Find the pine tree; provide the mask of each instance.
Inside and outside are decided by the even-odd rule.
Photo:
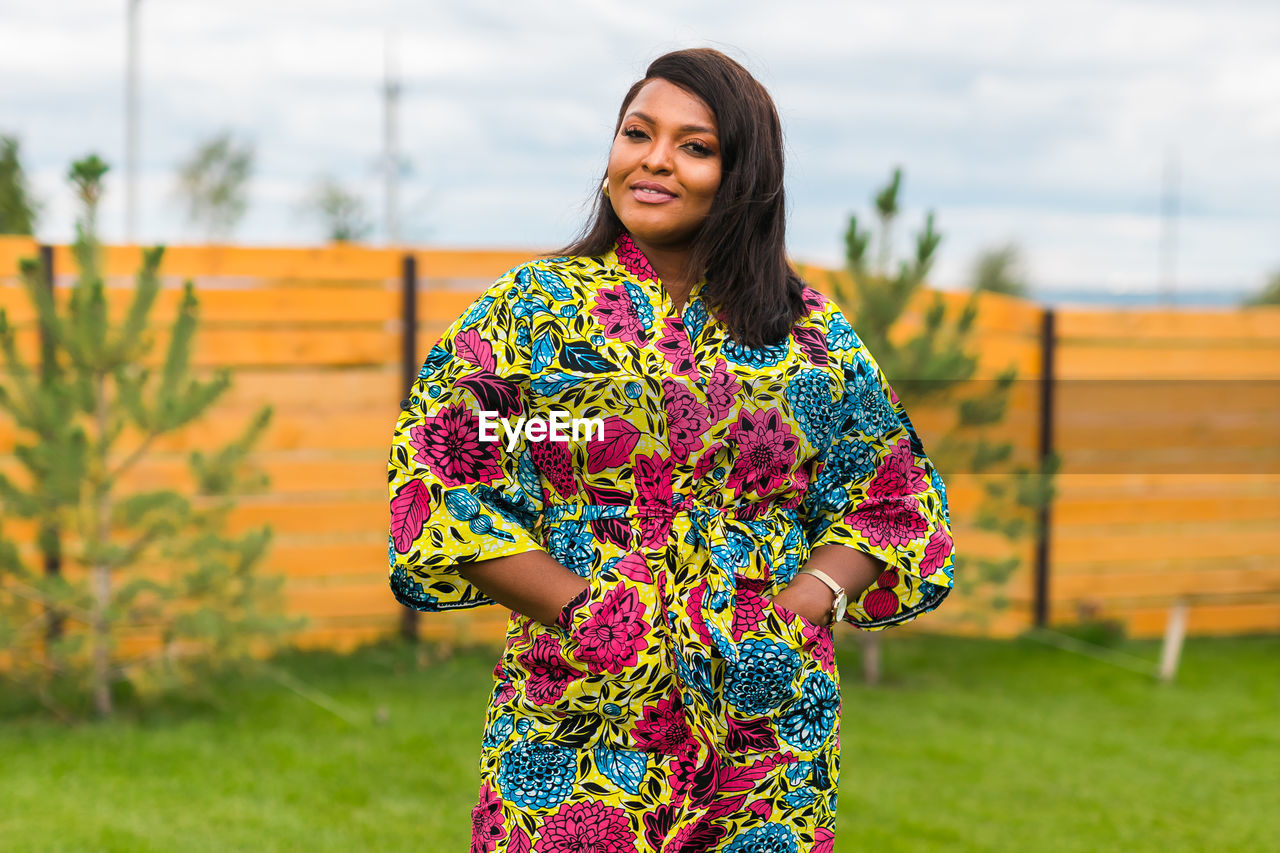
[[[944,405],[956,411],[958,429],[928,441],[929,455],[945,480],[949,473],[960,472],[997,475],[984,477],[984,498],[976,520],[978,528],[993,531],[1014,542],[1031,534],[1033,510],[1048,500],[1054,462],[1034,474],[1025,467],[1011,464],[1012,444],[990,440],[984,433],[1004,420],[1017,370],[1011,367],[989,380],[976,380],[978,361],[975,351],[974,324],[978,314],[980,288],[973,288],[959,311],[949,311],[941,294],[935,292],[924,310],[922,327],[912,336],[899,331],[910,304],[921,297],[942,236],[935,231],[934,211],[927,212],[923,230],[914,237],[914,254],[893,266],[891,230],[898,213],[903,170],[896,167],[888,184],[875,195],[877,262],[873,269],[865,258],[874,236],[851,215],[845,237],[846,276],[832,275],[830,279],[833,294],[886,374],[908,412]],[[1017,556],[1002,559],[973,556],[957,550],[957,577],[971,587],[982,585],[993,591],[987,604],[991,610],[1006,608],[1009,602],[999,591],[1021,561]],[[872,681],[879,670],[879,633],[863,633],[864,671]]]
[[[20,158],[20,145],[16,138],[0,135],[0,234],[20,235],[29,236],[33,234],[39,205],[32,199]]]
[[[332,176],[324,176],[317,180],[309,194],[300,205],[300,211],[305,215],[320,221],[323,226],[326,239],[331,242],[345,243],[365,239],[372,232],[373,226],[367,215],[365,203],[361,197],[348,189]]]
[[[1003,246],[987,249],[981,252],[974,263],[971,276],[971,287],[976,290],[986,291],[1021,297],[1027,297],[1028,291],[1020,256],[1020,251],[1016,243],[1009,243]]]
[[[164,247],[146,250],[124,318],[115,321],[108,309],[96,221],[106,164],[93,155],[72,165],[70,176],[82,208],[73,251],[79,274],[66,299],[56,298],[36,260],[23,261],[20,275],[43,341],[44,360],[38,373],[27,364],[23,343],[30,331],[14,327],[0,310],[0,345],[8,374],[0,390],[0,406],[19,430],[14,455],[21,468],[13,477],[0,475],[0,498],[5,520],[24,519],[34,524],[46,565],[66,563],[56,574],[29,567],[20,548],[0,530],[0,649],[8,653],[8,674],[62,716],[89,694],[99,715],[113,713],[113,687],[124,682],[136,692],[194,683],[201,673],[246,661],[297,625],[276,614],[281,578],[265,578],[257,569],[271,538],[267,527],[231,537],[224,528],[236,494],[264,487],[265,479],[246,468],[247,456],[269,422],[271,407],[262,407],[236,440],[212,453],[192,452],[188,460],[193,488],[188,494],[172,488],[130,490],[124,480],[151,452],[156,441],[202,418],[231,384],[225,368],[206,379],[196,377],[190,360],[199,307],[191,281],[186,283],[158,373],[148,366],[156,341],[149,316],[161,288],[158,274]],[[123,659],[118,646],[122,635],[147,631],[158,639],[158,649]]]
[[[254,168],[254,146],[246,140],[238,145],[230,131],[224,131],[200,143],[190,157],[178,168],[177,193],[184,204],[188,223],[197,228],[205,239],[212,241],[228,238],[247,210],[247,186]]]

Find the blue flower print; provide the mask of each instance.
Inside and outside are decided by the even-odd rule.
[[[652,328],[654,320],[654,315],[652,307],[647,297],[642,289],[634,283],[627,281],[625,285],[626,291],[634,307],[637,316],[646,331]]]
[[[764,714],[778,707],[792,695],[792,682],[801,662],[796,652],[783,643],[765,639],[745,639],[739,646],[739,660],[726,669],[725,700],[743,714],[754,715]]]
[[[549,809],[562,803],[572,791],[576,767],[575,750],[551,743],[522,741],[513,746],[501,756],[498,779],[502,797],[523,808],[536,809]]]
[[[750,347],[731,340],[723,344],[722,351],[726,359],[731,362],[757,369],[765,367],[777,366],[786,356],[788,351],[790,338],[786,338],[776,344],[769,344],[759,348]]]
[[[795,417],[812,446],[820,449],[825,448],[835,421],[832,409],[832,399],[829,379],[825,371],[818,369],[807,369],[802,371],[787,386],[785,396]]]
[[[779,823],[768,823],[743,833],[731,845],[725,849],[725,853],[798,853],[797,839],[789,828]]]
[[[816,672],[804,680],[799,696],[791,705],[778,724],[779,734],[790,744],[800,749],[817,749],[831,733],[837,719],[840,706],[840,696],[832,679],[824,673]]]
[[[589,577],[593,556],[592,546],[594,541],[591,530],[585,521],[577,520],[567,520],[554,525],[548,537],[548,553],[560,563],[582,577]]]

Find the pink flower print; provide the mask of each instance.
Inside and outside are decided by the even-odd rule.
[[[686,375],[697,378],[698,374],[694,360],[690,341],[681,319],[670,317],[663,319],[663,333],[656,346],[671,367],[671,374],[676,375]]]
[[[664,754],[676,754],[683,745],[691,738],[692,734],[679,691],[673,691],[669,697],[658,701],[656,705],[646,705],[642,712],[642,719],[638,720],[633,729],[633,734],[638,744],[646,751]]]
[[[610,415],[603,420],[603,438],[590,437],[587,442],[588,454],[587,471],[591,474],[597,474],[609,467],[621,467],[627,463],[640,438],[640,430],[627,420],[617,415]]]
[[[726,739],[726,746],[730,752],[763,752],[777,750],[779,747],[776,728],[768,717],[757,717],[742,721],[730,716],[728,720],[728,733]]]
[[[634,588],[618,585],[606,591],[601,600],[590,605],[590,614],[574,632],[573,637],[578,643],[577,658],[594,673],[609,672],[616,674],[637,663],[638,653],[648,647],[650,625],[644,618],[646,606],[639,598]]]
[[[478,420],[474,412],[461,403],[444,407],[437,415],[427,418],[425,424],[412,427],[410,431],[410,443],[415,449],[415,459],[424,463],[447,486],[493,481],[502,475],[498,460],[498,443],[480,440]]]
[[[733,410],[735,397],[741,392],[741,386],[736,377],[727,370],[727,362],[723,359],[719,359],[708,383],[707,392],[707,401],[713,423],[717,423]]]
[[[820,311],[828,302],[827,298],[821,293],[815,289],[809,286],[805,286],[802,290],[802,302],[812,311]]]
[[[705,646],[714,647],[714,641],[707,627],[702,612],[702,603],[707,591],[707,584],[705,580],[700,583],[688,594],[684,608],[686,613],[689,618],[691,627]]]
[[[495,849],[496,843],[506,835],[503,825],[504,821],[501,809],[502,799],[485,783],[481,787],[478,805],[472,808],[472,836],[470,846],[470,853],[489,853]]]
[[[578,492],[573,472],[574,466],[567,443],[556,441],[529,441],[528,447],[536,467],[561,497],[568,497]]]
[[[685,799],[687,790],[691,784],[700,762],[699,755],[701,750],[698,739],[695,737],[688,740],[666,765],[668,769],[668,783],[672,790],[672,801],[677,804],[683,803]]]
[[[674,459],[655,453],[650,456],[637,455],[634,460],[634,471],[636,488],[638,495],[635,513],[640,524],[641,547],[650,548],[662,547],[668,537],[675,510],[672,505],[673,492],[672,477]]]
[[[819,663],[825,671],[832,672],[834,665],[834,646],[831,632],[826,627],[805,625],[803,629],[804,647]]]
[[[624,231],[616,239],[616,253],[619,261],[629,273],[641,282],[648,280],[657,280],[658,276],[647,258],[635,243],[630,234]]]
[[[526,694],[533,703],[539,705],[549,704],[560,700],[569,684],[587,675],[564,661],[560,644],[553,636],[543,634],[538,636],[530,650],[518,656],[517,660],[530,674],[526,684]]]
[[[714,822],[715,818],[705,816],[696,822],[681,828],[663,850],[672,853],[703,853],[710,850],[720,849],[720,842],[724,840],[728,829]]]
[[[604,334],[608,337],[643,346],[646,340],[643,322],[635,305],[625,286],[620,285],[612,288],[601,288],[594,297],[595,304],[589,311],[604,327]]]
[[[798,468],[792,473],[789,491],[780,495],[775,499],[776,507],[783,509],[797,509],[803,501],[811,479],[810,464],[805,464]]]
[[[693,476],[693,480],[702,480],[710,471],[716,467],[718,454],[725,446],[724,442],[717,441],[703,452],[695,465]]]
[[[424,480],[415,478],[404,483],[397,491],[390,503],[391,517],[390,530],[395,549],[399,554],[408,552],[421,533],[431,513],[429,487]]]
[[[772,805],[766,800],[758,799],[747,805],[747,809],[753,812],[762,821],[767,821],[772,813]]]
[[[894,446],[892,451],[877,467],[874,477],[867,490],[868,496],[874,499],[904,497],[925,491],[927,482],[925,469],[915,464],[908,437],[903,437]]]
[[[829,361],[825,335],[818,330],[811,327],[796,325],[792,331],[792,336],[799,347],[815,366],[827,366]]]
[[[897,613],[899,606],[899,599],[895,591],[891,588],[878,588],[866,593],[863,599],[863,608],[868,615],[874,619],[881,619],[890,617]]]
[[[564,803],[556,813],[546,818],[541,828],[541,835],[534,848],[534,853],[581,853],[586,850],[595,853],[633,853],[636,849],[636,837],[630,827],[629,818],[623,808],[596,801]]]
[[[651,812],[646,812],[643,816],[646,843],[655,850],[661,849],[668,834],[675,821],[677,810],[675,806],[669,803],[660,804]]]
[[[833,853],[834,849],[834,831],[827,827],[817,827],[814,834],[815,842],[812,853]]]
[[[926,546],[925,551],[920,563],[920,577],[927,577],[944,566],[948,557],[954,552],[953,539],[945,529],[939,528],[934,530]]]
[[[670,445],[676,459],[682,462],[688,458],[690,454],[702,446],[702,436],[708,428],[708,410],[697,399],[690,389],[680,382],[671,380],[663,380],[664,404],[666,410]]]
[[[737,591],[733,615],[732,634],[734,641],[738,641],[746,631],[753,631],[758,630],[760,622],[764,614],[765,604],[765,597],[750,584],[742,575],[737,575]]]
[[[867,500],[845,518],[846,523],[865,535],[872,544],[879,547],[904,545],[928,532],[928,523],[920,511],[913,497],[878,500]]]
[[[735,498],[748,491],[762,497],[785,482],[794,464],[799,440],[788,424],[784,422],[778,408],[753,414],[749,411],[742,411],[734,429],[738,450],[738,457],[728,477],[728,485],[733,486]]]

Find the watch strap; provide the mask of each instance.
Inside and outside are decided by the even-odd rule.
[[[799,573],[806,573],[815,576],[831,589],[834,599],[831,608],[827,611],[828,617],[827,626],[834,625],[838,618],[837,609],[841,596],[845,596],[847,602],[847,592],[841,585],[824,572],[815,568],[804,567]]]
[[[844,588],[827,574],[818,569],[806,567],[799,572],[810,574],[816,577],[827,585],[837,597],[841,592],[845,592]]]

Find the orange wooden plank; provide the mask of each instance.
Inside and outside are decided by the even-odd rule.
[[[258,451],[299,450],[324,451],[369,451],[382,447],[389,453],[399,409],[398,404],[390,404],[384,409],[344,413],[324,412],[311,417],[304,411],[276,411],[257,446]],[[155,440],[151,448],[158,452],[177,452],[221,446],[240,435],[249,423],[248,413],[242,410],[234,410],[226,413],[216,412],[202,421]],[[10,421],[0,421],[0,453],[11,453],[16,438],[14,426]],[[123,451],[131,451],[138,443],[135,432],[126,431],[116,445]]]
[[[1280,561],[1276,561],[1271,567],[1258,569],[1239,569],[1220,563],[1213,570],[1151,571],[1134,571],[1095,573],[1054,573],[1052,580],[1052,597],[1060,603],[1080,598],[1097,599],[1119,598],[1124,599],[1156,598],[1165,599],[1173,595],[1280,593]],[[1137,565],[1125,568],[1140,569]]]
[[[1211,348],[1169,345],[1123,348],[1112,346],[1087,347],[1068,344],[1061,346],[1057,353],[1057,374],[1061,380],[1095,379],[1280,379],[1280,343],[1267,342],[1251,347],[1236,345]]]
[[[1169,497],[1154,494],[1140,499],[1099,497],[1094,499],[1078,497],[1055,500],[1052,511],[1055,525],[1100,525],[1158,523],[1181,523],[1193,525],[1205,522],[1280,520],[1280,495],[1264,496]],[[1059,526],[1058,531],[1061,535],[1070,535]]]
[[[1063,343],[1082,343],[1106,340],[1137,346],[1156,341],[1171,342],[1194,347],[1212,342],[1280,342],[1280,308],[1268,306],[1248,309],[1199,310],[1168,310],[1062,309],[1057,312],[1056,330]]]
[[[399,364],[400,334],[381,327],[358,326],[353,328],[319,328],[251,329],[201,328],[194,337],[192,364],[199,367],[208,366],[246,367],[255,366],[353,366]],[[28,365],[37,359],[38,345],[34,329],[28,328],[17,331],[19,351]],[[164,329],[154,332],[155,344],[143,364],[154,366],[163,363],[170,333]]]
[[[1062,474],[1055,478],[1055,487],[1061,501],[1079,498],[1089,499],[1113,497],[1140,500],[1152,496],[1175,498],[1218,497],[1280,497],[1280,474],[1227,474],[1212,472],[1199,474],[1118,473]]]
[[[390,289],[310,288],[283,289],[273,288],[218,289],[197,278],[195,282],[198,303],[197,314],[205,329],[221,323],[240,324],[300,325],[311,324],[380,324],[400,320],[400,294]],[[150,316],[153,323],[167,325],[173,323],[182,300],[181,282],[175,280],[157,294]],[[35,312],[24,290],[14,287],[0,287],[0,306],[7,310],[10,321],[15,324],[35,321]],[[119,321],[129,309],[135,292],[133,288],[111,287],[106,292],[110,316]],[[70,288],[60,286],[56,292],[57,300],[65,305],[70,295]]]
[[[1147,560],[1178,559],[1200,559],[1224,562],[1236,558],[1260,555],[1280,557],[1280,529],[1265,523],[1248,525],[1214,524],[1199,525],[1189,530],[1171,525],[1157,532],[1148,527],[1141,530],[1099,529],[1090,534],[1076,533],[1069,536],[1060,530],[1051,540],[1051,559],[1053,566],[1064,563],[1141,562]]]

